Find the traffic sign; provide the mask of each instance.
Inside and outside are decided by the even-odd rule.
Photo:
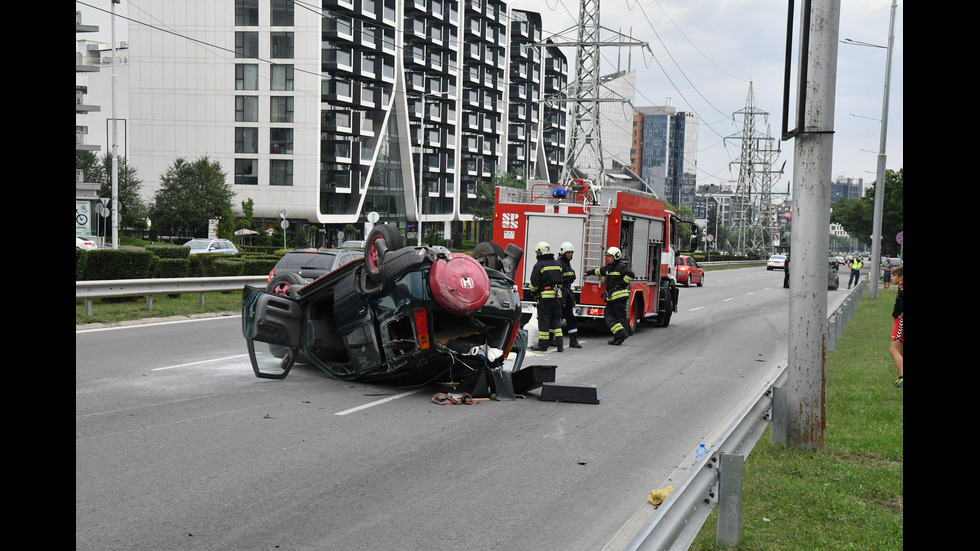
[[[903,244],[903,233],[905,232],[899,232],[896,237],[897,243],[899,244]]]

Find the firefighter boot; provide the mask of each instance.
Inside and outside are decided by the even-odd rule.
[[[569,346],[572,348],[582,348],[581,344],[578,342],[576,333],[572,333],[570,336],[570,341]]]
[[[563,340],[563,336],[559,335],[558,336],[554,336],[552,339],[552,343],[556,346],[558,352],[562,352],[564,351]]]
[[[550,339],[539,339],[538,345],[533,349],[539,351],[546,351],[551,343]]]
[[[608,341],[608,344],[613,345],[621,345],[625,341],[628,336],[626,330],[621,330],[615,334],[612,340]]]

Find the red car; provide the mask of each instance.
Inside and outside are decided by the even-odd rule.
[[[695,283],[699,287],[703,285],[704,271],[691,256],[678,256],[677,263],[676,279],[679,284],[683,284],[685,287],[689,287],[691,283]]]

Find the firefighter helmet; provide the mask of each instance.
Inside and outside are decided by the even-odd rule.
[[[537,256],[548,255],[546,254],[551,254],[550,246],[547,242],[541,241],[535,247],[535,252]]]
[[[605,254],[612,257],[616,260],[622,259],[622,254],[621,250],[617,247],[609,247]]]
[[[574,248],[572,244],[569,242],[563,242],[560,247],[560,251],[559,249],[560,254],[563,254],[567,252],[574,252]]]

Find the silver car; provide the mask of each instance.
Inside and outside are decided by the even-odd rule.
[[[236,246],[230,241],[226,239],[218,239],[196,238],[184,243],[183,246],[191,247],[190,254],[212,253],[219,254],[235,255],[239,252]]]

